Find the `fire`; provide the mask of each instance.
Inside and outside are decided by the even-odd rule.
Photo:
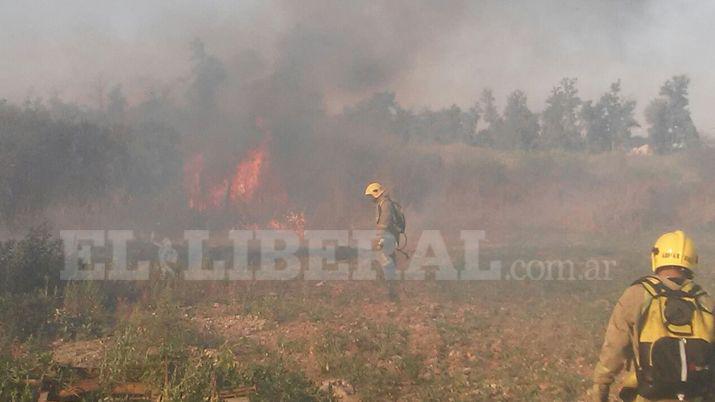
[[[230,198],[234,202],[238,200],[250,201],[260,183],[260,177],[262,168],[267,161],[267,139],[264,139],[259,147],[250,151],[247,158],[237,164],[234,175],[231,181]]]
[[[198,212],[220,211],[237,216],[237,226],[257,229],[262,221],[266,228],[294,230],[302,235],[305,227],[305,218],[303,212],[296,212],[290,209],[287,195],[280,184],[280,176],[269,169],[270,156],[269,152],[272,136],[264,121],[260,117],[254,122],[263,135],[261,141],[243,155],[224,178],[217,178],[208,173],[204,153],[197,153],[187,161],[184,167],[184,176],[189,208]]]
[[[184,170],[186,185],[188,192],[188,200],[189,208],[199,211],[204,211],[208,209],[218,208],[223,204],[228,184],[226,180],[209,185],[205,184],[204,169],[204,157],[202,152],[193,156],[185,166]]]
[[[236,205],[239,201],[250,202],[261,183],[261,175],[267,164],[268,156],[268,142],[271,137],[264,137],[260,144],[249,151],[244,159],[238,162],[233,170],[233,176],[212,183],[205,171],[204,153],[195,154],[185,165],[184,170],[185,183],[188,195],[188,207],[197,211],[203,211]]]
[[[274,218],[268,223],[268,227],[272,229],[285,229],[292,230],[296,232],[302,237],[305,229],[305,217],[303,212],[288,211],[281,219]]]

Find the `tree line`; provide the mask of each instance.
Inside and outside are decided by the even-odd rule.
[[[451,143],[460,142],[474,145],[506,150],[560,149],[572,151],[606,152],[628,149],[648,143],[655,152],[664,154],[700,145],[700,137],[690,115],[688,95],[689,77],[676,74],[662,85],[658,97],[652,100],[645,110],[648,138],[633,136],[633,128],[641,127],[634,115],[636,102],[623,97],[620,80],[611,84],[609,90],[597,100],[583,100],[579,97],[576,78],[563,78],[551,91],[540,114],[531,111],[527,104],[527,95],[521,90],[515,90],[507,96],[504,108],[499,111],[492,90],[485,89],[473,107],[463,110],[456,105],[437,111],[427,109],[417,113],[403,108],[397,103],[394,93],[386,92],[376,94],[369,99],[345,110],[344,115],[348,120],[368,123],[411,140]]]
[[[200,49],[194,59],[194,73],[183,103],[164,94],[151,93],[143,102],[129,105],[120,85],[114,86],[95,106],[82,106],[53,97],[47,100],[29,100],[19,105],[0,100],[0,221],[8,222],[18,215],[29,214],[55,204],[80,204],[104,200],[109,193],[115,199],[137,200],[140,196],[149,203],[181,197],[184,158],[200,147],[215,144],[205,152],[240,153],[245,132],[256,129],[250,124],[236,126],[228,122],[218,136],[210,136],[204,127],[215,125],[221,113],[216,95],[221,89],[225,74],[220,62]],[[649,143],[656,152],[665,154],[700,145],[700,137],[690,116],[688,94],[689,77],[679,75],[667,80],[645,110],[648,138],[634,137],[631,131],[639,125],[634,116],[636,102],[622,96],[620,81],[613,83],[607,92],[595,101],[584,101],[579,97],[576,78],[563,78],[551,91],[540,114],[529,109],[525,92],[517,90],[508,95],[503,110],[498,108],[492,90],[484,90],[475,105],[466,111],[455,105],[445,109],[414,112],[399,105],[393,92],[377,93],[334,116],[320,112],[283,111],[283,123],[274,137],[282,141],[281,152],[294,152],[297,143],[312,149],[314,138],[300,133],[317,128],[316,121],[330,122],[336,136],[354,136],[357,128],[376,135],[398,135],[406,141],[430,143],[460,143],[503,150],[527,151],[549,149],[596,153],[623,150]],[[267,117],[277,120],[282,116],[270,115],[276,108],[265,111]]]

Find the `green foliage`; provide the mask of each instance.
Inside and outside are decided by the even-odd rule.
[[[409,135],[409,129],[405,132],[400,132],[401,125],[399,117],[401,113],[405,112],[399,105],[396,100],[395,94],[391,92],[382,92],[374,94],[369,98],[351,107],[345,108],[344,115],[347,121],[354,124],[366,124],[378,130],[405,135]]]
[[[129,125],[126,116],[129,112],[120,88],[116,86],[110,93],[108,110],[88,111],[53,97],[46,106],[39,100],[21,107],[0,103],[0,220],[11,222],[18,218],[57,203],[85,204],[107,195],[110,190],[143,195],[151,195],[181,183],[181,159],[179,135],[175,129],[161,121],[159,107],[150,102],[141,107],[133,125]],[[143,118],[143,112],[151,114],[150,118]]]
[[[581,134],[581,130],[580,121],[578,117],[578,111],[582,102],[578,95],[575,78],[563,78],[556,87],[553,88],[550,95],[546,101],[546,107],[542,115],[543,124],[542,145],[551,148],[560,148],[568,150],[577,150],[582,148],[583,142]]]
[[[243,306],[245,313],[250,314],[278,323],[282,323],[293,320],[300,314],[302,305],[299,300],[294,299],[296,298],[280,297],[272,294],[259,296],[245,302]]]
[[[218,368],[226,369],[225,354],[215,355],[197,355],[193,352],[201,345],[201,339],[182,314],[168,287],[160,291],[147,310],[135,310],[129,319],[124,322],[116,329],[110,345],[105,352],[100,366],[99,377],[106,393],[115,385],[131,381],[144,381],[161,391],[165,400],[200,400],[210,397],[212,376]]]
[[[621,95],[621,85],[618,81],[610,85],[610,91],[601,96],[595,105],[591,100],[584,103],[581,110],[581,117],[586,128],[586,138],[588,149],[593,152],[604,152],[619,149],[628,144],[631,137],[631,128],[639,126],[634,117],[635,101],[625,100]]]
[[[255,402],[264,401],[268,402],[279,401],[283,402],[294,401],[298,402],[329,401],[334,400],[331,396],[319,391],[317,387],[301,372],[288,367],[287,363],[282,360],[277,360],[262,364],[250,364],[240,372],[242,379],[245,384],[252,384],[256,386],[257,392],[250,395],[250,401]]]
[[[382,134],[394,134],[403,138],[420,142],[424,141],[442,143],[470,143],[474,141],[474,133],[479,116],[479,112],[475,109],[464,111],[456,105],[435,111],[427,109],[423,110],[418,113],[403,109],[396,100],[395,94],[390,92],[375,93],[376,94],[352,107],[346,108],[343,114],[346,121],[359,126],[366,126]]]
[[[665,82],[660,91],[660,97],[653,100],[646,109],[646,120],[651,126],[648,130],[651,143],[658,153],[669,153],[678,149],[697,146],[699,142],[699,135],[690,116],[688,94],[688,87],[690,80],[685,74],[673,77]]]
[[[81,340],[98,338],[105,335],[112,322],[111,317],[105,306],[105,297],[102,289],[96,282],[70,282],[64,288],[62,306],[56,310],[53,319],[53,324],[58,335],[65,339]]]
[[[9,220],[22,213],[28,213],[47,206],[52,202],[63,201],[83,202],[103,194],[111,183],[112,174],[119,171],[126,155],[126,145],[108,128],[84,121],[55,120],[40,102],[28,104],[23,108],[0,104],[0,154],[0,217]]]
[[[8,337],[23,339],[30,337],[46,337],[52,326],[52,317],[60,299],[57,295],[57,288],[59,284],[59,272],[63,264],[61,242],[51,236],[47,227],[42,226],[31,230],[24,238],[18,241],[12,240],[0,244],[0,281],[2,288],[0,292],[0,318],[3,330]]]
[[[317,358],[323,372],[328,375],[345,378],[359,389],[361,396],[367,400],[373,400],[382,398],[397,399],[400,394],[399,387],[404,378],[417,382],[424,367],[424,355],[410,351],[408,343],[409,331],[396,325],[367,322],[344,331],[327,330],[322,334],[316,348]]]
[[[44,339],[51,335],[52,318],[59,300],[55,297],[46,295],[45,293],[37,291],[33,293],[17,294],[9,294],[4,296],[0,296],[0,321],[2,321],[2,329],[8,337],[23,340],[33,337]]]
[[[218,390],[256,385],[257,392],[251,395],[251,401],[317,401],[328,400],[304,374],[291,368],[282,360],[271,360],[266,363],[254,363],[239,366],[232,348],[226,343],[216,350],[203,348],[204,342],[177,306],[171,290],[167,288],[160,291],[147,310],[137,309],[128,320],[116,330],[110,346],[106,351],[100,367],[100,379],[106,394],[112,386],[130,381],[142,381],[152,385],[154,389],[159,390],[164,400],[203,401],[216,396]],[[255,349],[256,345],[242,345],[235,346],[246,353],[248,347]],[[256,351],[262,355],[266,351]]]
[[[46,293],[57,285],[59,281],[59,273],[64,263],[61,241],[52,237],[47,226],[41,226],[30,229],[25,237],[19,241],[11,240],[0,244],[0,281],[3,293],[19,294],[38,290],[42,290]]]
[[[29,342],[23,346],[27,349],[19,353],[15,352],[16,357],[7,349],[11,346],[0,339],[0,400],[16,402],[35,401],[37,397],[36,393],[34,392],[37,388],[36,384],[43,378],[55,369],[51,361],[51,354],[43,350],[39,349],[37,345],[32,342]]]
[[[484,121],[488,124],[490,128],[499,124],[501,120],[501,116],[500,116],[495,103],[495,99],[493,93],[491,89],[484,89],[481,95],[480,102],[481,109],[484,117]]]
[[[476,125],[477,117],[474,111],[469,111],[463,112],[456,104],[450,107],[436,111],[425,110],[417,116],[416,132],[415,137],[422,139],[431,139],[438,143],[470,143],[474,136],[474,132]]]
[[[152,196],[182,180],[182,164],[183,160],[179,149],[180,143],[179,134],[173,128],[157,122],[150,121],[138,123],[130,133],[127,145],[129,162],[126,170],[122,176],[116,180],[122,180],[117,185],[132,194],[147,196]]]
[[[503,114],[503,120],[501,133],[496,139],[495,144],[499,147],[509,149],[513,149],[530,150],[536,146],[539,134],[539,129],[538,116],[530,111],[527,104],[527,97],[523,91],[518,90],[513,92],[508,96],[506,105]]]
[[[478,144],[493,146],[500,141],[503,121],[497,109],[494,96],[491,89],[484,89],[481,95],[478,105],[478,111],[482,114],[484,122],[488,125],[483,129],[479,131],[477,137]]]

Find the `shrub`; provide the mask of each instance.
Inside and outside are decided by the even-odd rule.
[[[39,349],[38,345],[34,342],[29,342],[23,345],[24,350],[20,350],[17,346],[11,351],[10,343],[0,340],[0,400],[5,401],[35,401],[37,397],[35,393],[39,380],[48,375],[55,368],[51,363],[51,354],[45,351]]]
[[[301,372],[289,369],[284,361],[279,360],[263,364],[253,364],[245,368],[242,373],[242,379],[247,384],[255,385],[257,390],[255,394],[251,395],[251,402],[266,401],[294,401],[299,402],[330,401],[334,400],[331,396],[321,391]]]
[[[71,282],[64,289],[62,306],[55,311],[53,323],[58,333],[65,339],[90,339],[105,335],[111,322],[110,317],[104,306],[105,302],[101,287],[93,282]]]
[[[27,235],[21,241],[12,240],[0,243],[0,283],[2,283],[4,293],[18,294],[41,290],[47,293],[59,284],[59,273],[63,265],[63,258],[61,241],[51,236],[48,226],[44,225],[38,227],[30,229]]]

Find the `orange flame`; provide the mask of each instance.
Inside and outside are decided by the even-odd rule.
[[[262,139],[258,145],[246,152],[244,157],[237,163],[229,175],[222,179],[217,179],[206,173],[204,153],[197,153],[184,164],[184,177],[188,200],[188,207],[193,210],[201,212],[236,206],[252,202],[251,207],[258,206],[254,200],[258,191],[270,191],[272,200],[262,209],[273,210],[268,213],[274,217],[265,225],[269,228],[294,230],[302,236],[305,228],[305,218],[303,212],[296,212],[289,209],[284,209],[288,201],[287,196],[282,190],[275,177],[268,172],[270,157],[269,151],[272,134],[266,123],[261,117],[257,117],[255,122],[256,128],[263,133]],[[259,222],[243,222],[244,227],[256,229],[259,227]],[[287,211],[283,213],[275,213],[276,209]]]
[[[249,202],[260,185],[261,174],[267,165],[268,157],[268,143],[270,139],[270,131],[256,148],[250,150],[245,158],[237,163],[233,171],[233,176],[222,180],[217,183],[209,183],[205,170],[204,153],[196,153],[184,166],[185,186],[187,190],[189,208],[199,211],[203,211],[220,208],[230,202],[234,204],[238,201]]]
[[[230,200],[235,202],[240,199],[246,201],[250,201],[259,185],[262,168],[267,161],[267,139],[264,139],[261,144],[257,148],[250,151],[247,158],[240,162],[236,167],[234,175],[231,182]]]
[[[288,211],[281,219],[276,218],[272,219],[268,224],[268,228],[273,229],[287,229],[292,230],[296,232],[302,237],[304,233],[305,227],[305,217],[303,212]]]
[[[203,154],[196,154],[184,164],[184,178],[187,191],[188,204],[189,208],[197,210],[202,210],[199,200],[201,184],[201,173],[203,169]]]
[[[188,193],[188,202],[189,208],[199,211],[218,208],[222,206],[228,187],[228,183],[225,179],[218,183],[212,184],[205,183],[206,179],[204,173],[204,157],[202,153],[198,153],[191,158],[184,166],[184,171],[185,183]]]

